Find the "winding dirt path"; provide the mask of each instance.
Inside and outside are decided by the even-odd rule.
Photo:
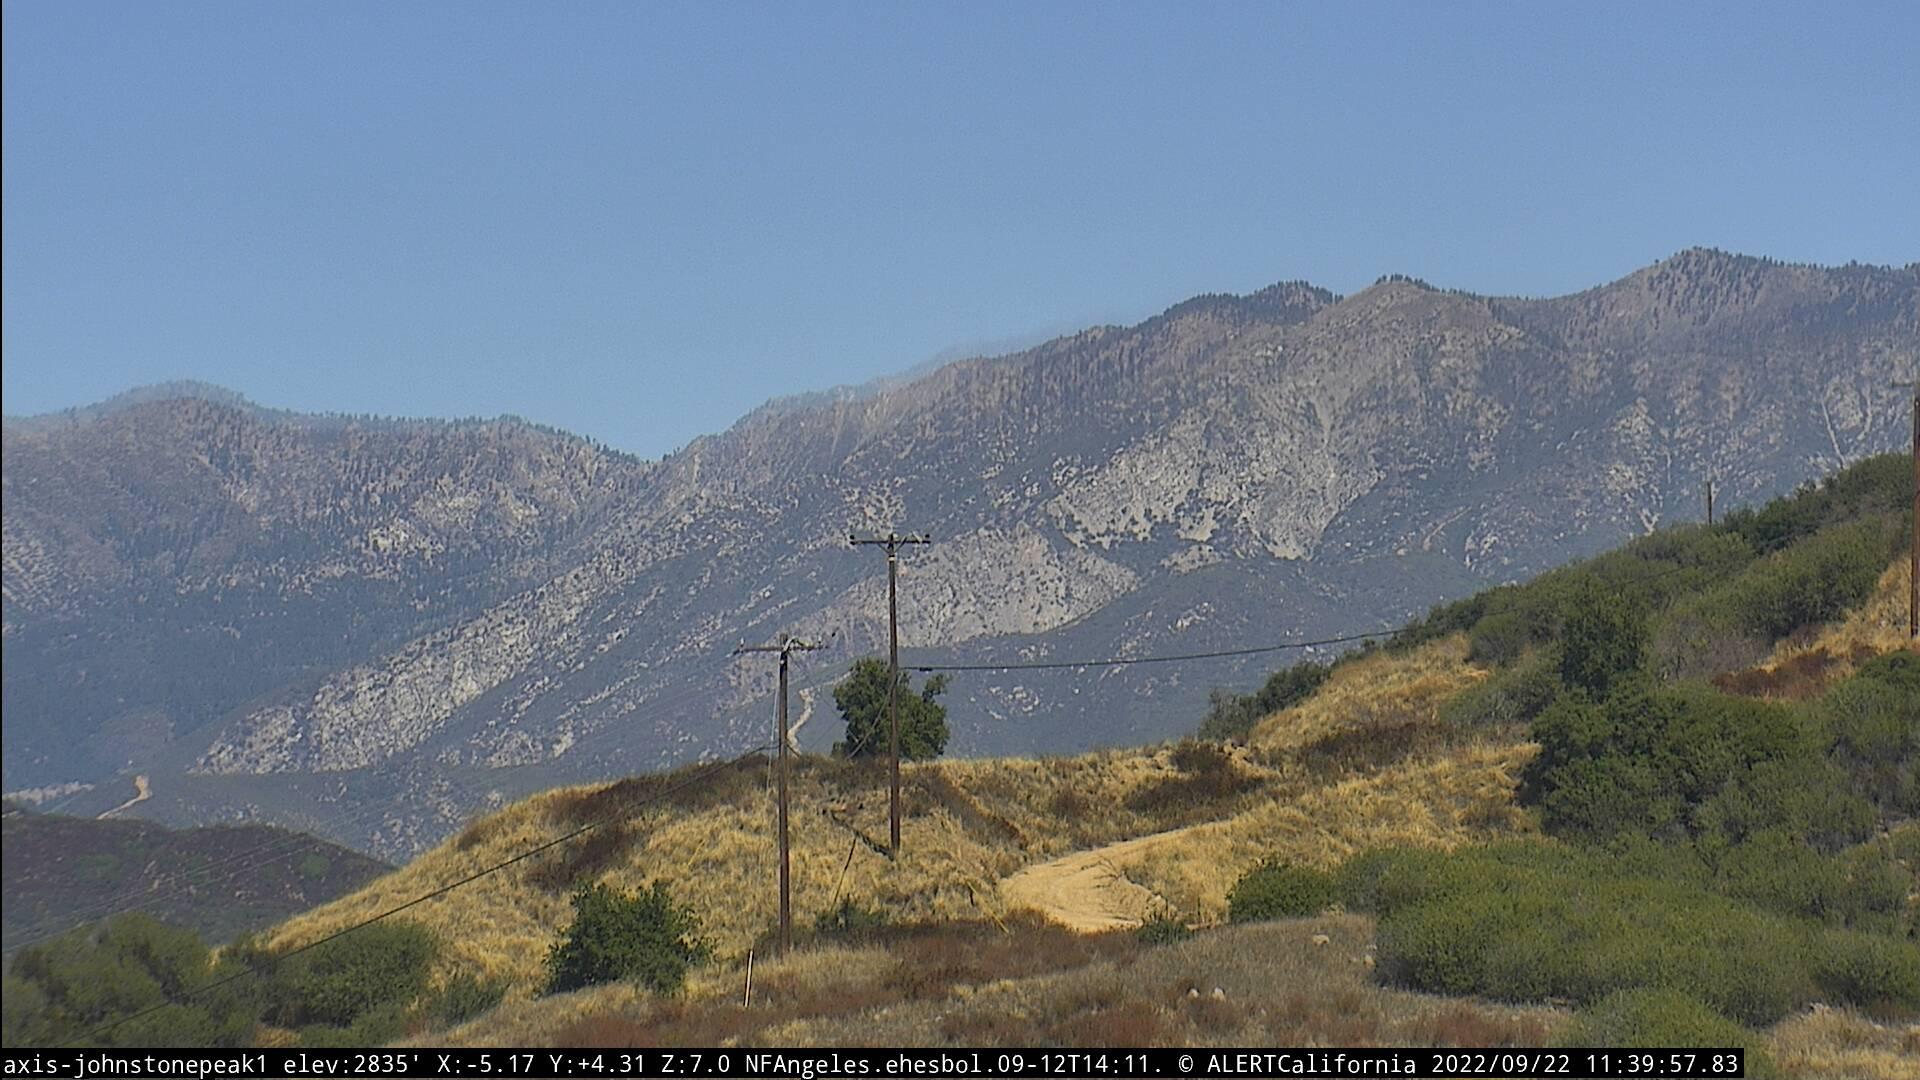
[[[1136,927],[1151,913],[1157,894],[1123,876],[1122,866],[1151,848],[1170,842],[1203,825],[1195,825],[1105,845],[1021,869],[1000,883],[1001,895],[1010,908],[1029,908],[1077,932],[1088,933]]]
[[[136,793],[134,797],[123,803],[99,815],[98,819],[105,819],[117,814],[151,797],[149,777],[143,774],[134,776],[134,782]]]

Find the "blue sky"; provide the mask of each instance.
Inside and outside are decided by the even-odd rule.
[[[1481,292],[1547,294],[1598,284],[1694,243],[1807,262],[1920,260],[1920,4],[624,4],[89,3],[7,0],[4,6],[4,411],[56,410],[165,378],[206,378],[281,408],[444,416],[519,413],[649,455],[667,452],[773,396],[895,373],[949,349],[1141,318],[1190,295],[1302,278],[1348,293],[1391,271]]]

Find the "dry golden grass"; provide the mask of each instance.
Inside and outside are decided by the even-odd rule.
[[[910,770],[902,842],[915,857],[894,863],[877,854],[837,819],[874,836],[885,837],[884,777],[855,778],[852,790],[863,801],[849,802],[848,770],[824,762],[802,762],[793,780],[791,826],[795,922],[805,925],[832,906],[837,892],[904,917],[966,920],[999,915],[994,884],[1022,861],[1016,846],[990,843],[935,800]],[[776,922],[774,806],[769,792],[755,787],[733,804],[696,809],[644,809],[628,833],[629,844],[611,858],[599,857],[590,878],[628,889],[664,879],[678,900],[693,907],[723,957],[741,956]],[[570,917],[567,890],[550,869],[579,855],[570,844],[501,871],[404,913],[434,931],[442,942],[441,966],[512,980],[516,993],[531,993],[541,982],[546,951]],[[288,921],[271,932],[270,945],[297,945],[474,873],[566,831],[579,796],[607,788],[607,784],[547,792],[493,814],[462,835],[350,895]]]
[[[989,926],[930,928],[892,942],[889,950],[808,949],[757,970],[754,1005],[742,1007],[743,972],[733,967],[724,981],[698,981],[678,1000],[586,993],[504,1006],[496,1016],[436,1038],[445,1045],[490,1044],[825,1046],[1219,1046],[1280,1045],[1529,1046],[1548,1042],[1567,1020],[1562,1010],[1446,999],[1379,986],[1370,975],[1372,923],[1363,917],[1335,916],[1222,928],[1173,945],[1150,948],[1123,934],[1083,936],[1018,922],[1006,933]]]
[[[1303,753],[1338,736],[1387,728],[1436,723],[1442,702],[1487,677],[1490,672],[1467,663],[1468,641],[1464,634],[1453,634],[1406,653],[1380,652],[1339,666],[1311,697],[1256,724],[1247,741],[1267,759],[1274,760]]]
[[[1861,662],[1891,651],[1916,648],[1908,633],[1908,608],[1911,577],[1910,560],[1901,557],[1881,575],[1869,600],[1840,621],[1826,625],[1811,634],[1797,634],[1779,643],[1767,659],[1750,670],[1729,673],[1713,680],[1722,690],[1759,697],[1797,699],[1815,696],[1830,684],[1850,676]]]
[[[1767,1048],[1786,1075],[1837,1080],[1920,1080],[1920,1025],[1879,1024],[1848,1010],[1820,1008],[1782,1021],[1767,1033]]]
[[[1448,848],[1529,827],[1512,800],[1519,773],[1536,749],[1530,744],[1467,746],[1440,760],[1412,762],[1329,786],[1308,788],[1293,799],[1273,802],[1227,820],[1192,828],[1142,850],[1137,861],[1120,865],[1127,877],[1149,889],[1191,922],[1224,919],[1227,893],[1241,875],[1265,858],[1276,857],[1308,865],[1330,866],[1365,848],[1392,844]]]
[[[796,922],[803,928],[845,896],[904,920],[998,920],[1009,914],[998,884],[1022,867],[1075,851],[1198,821],[1206,823],[1141,866],[1146,880],[1183,909],[1214,914],[1235,875],[1276,848],[1326,862],[1372,842],[1452,843],[1512,825],[1511,776],[1525,752],[1514,746],[1427,746],[1413,759],[1340,777],[1309,772],[1300,761],[1319,741],[1383,723],[1433,724],[1439,700],[1485,676],[1464,662],[1465,640],[1455,636],[1404,656],[1377,655],[1343,667],[1315,700],[1263,723],[1253,748],[1241,748],[1196,787],[1195,755],[1164,747],[1048,759],[956,760],[906,768],[902,843],[907,856],[896,864],[875,851],[886,835],[885,773],[868,765],[802,758],[792,783],[793,896]],[[570,917],[567,890],[574,880],[601,880],[628,889],[662,879],[695,910],[724,960],[743,956],[775,923],[773,803],[764,766],[725,771],[698,790],[640,807],[631,825],[591,834],[406,911],[443,941],[441,968],[510,979],[515,997],[538,992],[547,948]],[[360,891],[290,920],[270,933],[270,945],[297,945],[446,885],[664,787],[659,780],[557,789],[479,819],[460,835]]]

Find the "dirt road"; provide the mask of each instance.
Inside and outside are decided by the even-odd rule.
[[[1010,908],[1028,908],[1076,931],[1090,933],[1138,926],[1153,910],[1157,896],[1149,890],[1125,878],[1122,867],[1151,848],[1171,841],[1200,826],[1190,826],[1106,845],[1022,869],[1000,883],[1002,896]]]
[[[100,819],[108,818],[150,798],[151,794],[149,779],[148,775],[135,775],[134,782],[136,793],[133,798],[99,815]]]

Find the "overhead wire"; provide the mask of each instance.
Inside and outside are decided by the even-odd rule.
[[[1349,633],[1321,638],[1288,640],[1265,645],[1175,654],[1054,661],[1023,661],[901,665],[902,670],[923,673],[984,671],[1054,670],[1181,662],[1249,656],[1291,650],[1330,646],[1390,637],[1421,628],[1430,616],[1424,616],[1402,624],[1374,631]],[[1642,584],[1679,573],[1693,571],[1712,576],[1743,570],[1754,561],[1804,537],[1790,534],[1752,548],[1750,558],[1735,565],[1716,567],[1697,565],[1670,566],[1632,579],[1609,579],[1608,584],[1618,587]],[[1488,607],[1482,614],[1489,615],[1517,609],[1523,603],[1518,602],[1501,607]],[[1489,588],[1521,587],[1518,582]]]
[[[628,802],[619,808],[505,859],[309,942],[273,956],[269,965],[257,967],[250,964],[238,971],[186,992],[181,997],[152,1005],[91,1029],[81,1039],[90,1040],[140,1018],[176,1005],[252,975],[264,974],[268,968],[422,904],[449,894],[458,889],[622,818],[630,817],[638,808],[670,797],[769,748],[761,745],[734,757],[702,765],[691,775],[676,783]]]

